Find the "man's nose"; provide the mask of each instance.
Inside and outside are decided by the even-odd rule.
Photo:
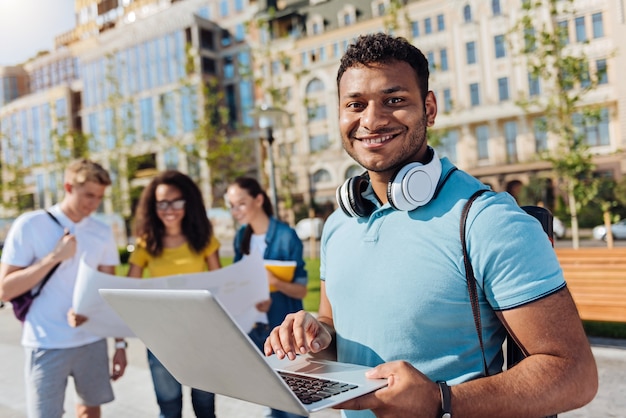
[[[370,102],[366,108],[361,112],[361,126],[362,126],[370,131],[375,131],[389,124],[389,114],[385,109],[383,104]]]

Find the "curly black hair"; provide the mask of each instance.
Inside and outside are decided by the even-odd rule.
[[[415,71],[416,78],[423,100],[425,100],[428,90],[429,68],[427,59],[421,51],[404,38],[400,37],[395,37],[382,33],[376,33],[374,34],[362,35],[352,44],[347,49],[344,55],[341,59],[337,77],[337,83],[338,91],[340,81],[345,71],[350,68],[361,65],[366,65],[374,63],[382,63],[386,64],[396,61],[403,61],[409,64]]]
[[[208,217],[200,189],[190,177],[176,170],[167,170],[156,176],[143,191],[135,212],[134,232],[135,236],[144,240],[149,253],[154,256],[159,256],[163,251],[163,239],[165,232],[165,227],[157,214],[155,192],[157,187],[162,184],[172,186],[179,189],[185,202],[185,213],[181,226],[182,232],[186,238],[189,245],[196,253],[200,253],[208,244],[213,233],[213,229]]]

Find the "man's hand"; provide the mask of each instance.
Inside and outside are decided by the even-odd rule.
[[[280,360],[286,356],[291,360],[296,359],[296,354],[317,353],[325,349],[330,345],[332,338],[328,330],[312,315],[304,311],[300,311],[293,314],[288,314],[282,324],[272,330],[264,345],[264,351],[266,356],[275,353]]]
[[[345,402],[334,407],[338,409],[357,410],[364,410],[371,409],[378,418],[413,417],[436,417],[441,403],[439,389],[437,385],[407,362],[401,361],[395,361],[380,365],[366,373],[367,378],[377,379],[386,378],[388,385],[372,393]]]
[[[75,311],[71,307],[69,311],[68,310],[67,316],[68,324],[72,327],[77,327],[81,325],[87,321],[89,317],[75,313]]]
[[[77,245],[76,236],[72,234],[71,235],[66,228],[64,236],[60,239],[55,247],[52,252],[53,258],[59,262],[60,262],[73,257],[76,253]]]
[[[122,349],[116,349],[113,357],[112,366],[111,380],[115,381],[116,380],[123,376],[127,365],[126,350],[121,348]]]

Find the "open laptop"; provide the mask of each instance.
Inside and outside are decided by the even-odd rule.
[[[275,356],[265,357],[217,300],[208,290],[104,289],[100,289],[100,293],[131,329],[167,368],[175,378],[185,385],[290,412],[307,416],[312,412],[336,405],[342,402],[386,386],[386,379],[367,379],[364,374],[368,367],[317,359],[310,356],[298,356],[296,360],[280,360]],[[288,384],[301,385],[310,378],[332,381],[315,394],[302,394],[306,390],[291,389]]]

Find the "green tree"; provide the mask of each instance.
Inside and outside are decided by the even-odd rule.
[[[592,199],[597,191],[597,186],[592,177],[594,167],[584,133],[585,127],[597,122],[600,117],[600,109],[584,104],[584,96],[597,85],[598,74],[591,75],[589,71],[589,62],[583,47],[568,45],[568,28],[566,23],[573,20],[576,14],[572,0],[525,0],[522,4],[521,17],[509,34],[509,40],[514,50],[525,61],[531,82],[539,82],[542,94],[524,98],[517,103],[527,114],[542,115],[541,123],[538,127],[556,138],[557,144],[541,156],[552,163],[553,169],[562,180],[564,184],[571,221],[573,243],[574,249],[579,247],[578,213],[582,205]],[[541,16],[548,16],[544,20]]]

